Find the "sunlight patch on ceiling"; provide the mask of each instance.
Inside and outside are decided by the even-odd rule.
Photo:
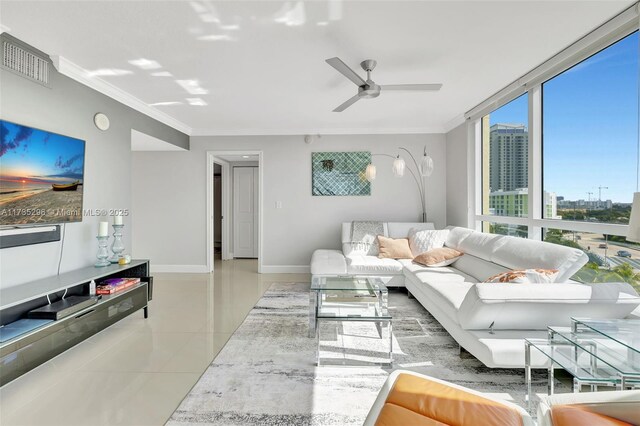
[[[207,106],[208,104],[207,102],[200,98],[187,98],[187,100],[191,106]]]
[[[203,41],[237,41],[237,38],[231,36],[226,34],[222,34],[220,35],[216,34],[212,34],[210,35],[200,36],[196,39]]]
[[[118,76],[122,76],[126,75],[135,74],[130,70],[119,69],[113,68],[103,68],[94,70],[87,71],[87,77],[97,77]]]
[[[156,61],[143,58],[128,61],[131,65],[135,66],[143,70],[150,70],[159,69],[163,67]]]
[[[184,80],[176,80],[177,85],[178,84],[188,93],[192,95],[204,95],[209,93],[208,91],[200,86],[200,82],[196,79],[188,79]]]
[[[221,30],[230,31],[236,31],[240,29],[240,25],[236,24],[228,24],[226,25],[219,25],[219,27]]]
[[[165,106],[182,105],[182,102],[178,101],[166,101],[162,102],[158,102],[149,104],[151,106]]]
[[[291,2],[286,2],[282,7],[274,16],[274,22],[283,24],[287,26],[303,26],[306,22],[306,15],[304,3],[301,1],[299,1],[294,4]]]

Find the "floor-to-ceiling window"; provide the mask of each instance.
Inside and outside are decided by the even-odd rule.
[[[564,67],[561,71],[527,85],[509,101],[476,118],[476,141],[479,145],[476,167],[477,189],[476,222],[483,231],[538,239],[582,249],[589,257],[589,264],[573,277],[583,282],[627,281],[640,288],[640,245],[625,241],[625,236],[634,192],[638,190],[639,170],[639,36],[637,30],[617,35],[601,48]]]
[[[636,188],[638,165],[638,33],[635,32],[542,84],[542,96],[543,188],[546,193],[554,194],[556,201],[553,211],[544,211],[544,218],[606,223],[628,224],[633,194]]]

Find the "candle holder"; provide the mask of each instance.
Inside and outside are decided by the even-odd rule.
[[[108,260],[109,254],[107,247],[109,236],[97,236],[98,244],[98,250],[96,256],[98,260],[95,264],[96,267],[102,267],[107,266],[111,264]]]
[[[125,225],[119,224],[113,224],[114,234],[113,232],[114,240],[111,246],[111,250],[114,254],[108,259],[112,263],[118,263],[122,252],[126,249],[122,240],[122,230]]]

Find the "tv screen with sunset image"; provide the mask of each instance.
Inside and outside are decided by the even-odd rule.
[[[0,225],[52,224],[81,221],[82,214],[85,141],[5,121],[0,119],[1,140],[0,145]]]

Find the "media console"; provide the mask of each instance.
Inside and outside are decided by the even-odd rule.
[[[112,265],[101,268],[91,266],[0,290],[0,325],[5,326],[26,318],[29,311],[60,300],[65,296],[89,296],[91,280],[98,282],[107,278],[140,278],[141,282],[120,292],[109,295],[103,295],[96,303],[62,319],[47,322],[35,329],[16,336],[0,343],[0,387],[138,310],[143,309],[145,318],[148,318],[148,301],[152,300],[153,288],[153,278],[149,274],[149,260],[135,260],[127,265]]]

